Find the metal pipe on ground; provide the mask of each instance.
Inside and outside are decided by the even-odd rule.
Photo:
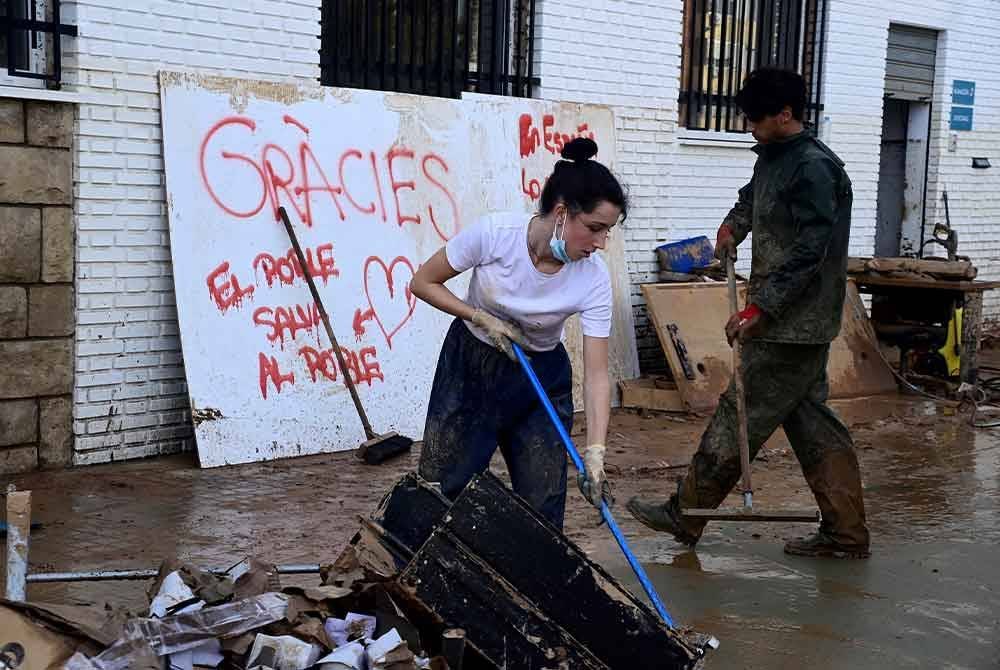
[[[82,582],[86,581],[141,580],[156,578],[159,573],[158,569],[132,569],[130,570],[105,570],[70,572],[49,572],[28,574],[26,578],[27,583]],[[277,573],[286,575],[299,574],[316,574],[320,572],[320,564],[291,564],[276,567]],[[214,575],[221,576],[227,574],[230,569],[222,568],[213,568],[206,571]]]
[[[7,568],[5,598],[12,601],[26,601],[27,583],[50,583],[147,580],[157,578],[159,569],[94,570],[90,571],[28,573],[28,559],[31,510],[31,491],[16,491],[11,484],[6,493],[7,523]],[[304,574],[319,574],[320,564],[288,564],[276,566],[276,572],[283,575]],[[207,571],[215,575],[224,575],[230,573],[235,565],[227,568],[212,568]]]

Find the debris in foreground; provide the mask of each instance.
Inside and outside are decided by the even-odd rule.
[[[0,644],[22,668],[47,667],[75,670],[178,669],[214,668],[248,670],[478,670],[482,668],[600,669],[615,668],[700,668],[710,637],[668,628],[652,611],[540,517],[490,473],[476,477],[453,504],[413,474],[405,477],[390,491],[334,563],[320,567],[321,584],[312,587],[282,586],[275,565],[249,558],[220,575],[172,560],[164,562],[149,592],[150,606],[141,616],[105,609],[0,601]]]

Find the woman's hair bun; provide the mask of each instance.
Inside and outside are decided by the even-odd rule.
[[[582,137],[578,137],[565,144],[561,152],[562,158],[576,162],[585,161],[595,156],[598,152],[598,147],[595,141],[591,139]]]

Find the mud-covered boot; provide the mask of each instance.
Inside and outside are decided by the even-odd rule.
[[[686,522],[681,515],[682,495],[684,488],[684,480],[678,480],[678,491],[664,502],[644,502],[637,497],[630,498],[626,507],[633,517],[651,529],[672,534],[677,542],[693,547],[698,541],[704,528],[704,522]]]
[[[783,547],[786,553],[799,556],[861,559],[870,557],[870,537],[866,522],[859,466],[853,450],[843,449],[826,453],[819,463],[804,473],[807,481],[814,494],[821,513],[821,524],[818,532],[809,537],[790,541]]]
[[[821,531],[818,531],[810,536],[787,542],[784,547],[785,553],[798,556],[852,559],[862,559],[870,557],[870,550],[868,545],[856,545],[850,546],[841,544]]]

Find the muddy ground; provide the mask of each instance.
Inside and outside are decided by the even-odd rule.
[[[786,557],[781,550],[783,540],[811,530],[794,524],[717,523],[693,552],[635,523],[622,507],[630,495],[666,495],[692,453],[707,417],[615,413],[609,436],[608,469],[619,501],[617,518],[677,622],[717,635],[723,645],[710,659],[708,668],[1000,668],[1000,428],[975,428],[950,405],[910,397],[888,396],[833,403],[853,431],[862,465],[874,556],[868,561],[844,562]],[[252,553],[283,564],[330,561],[398,476],[416,465],[417,451],[380,467],[363,466],[347,453],[200,471],[192,455],[15,477],[15,484],[34,491],[35,519],[45,526],[32,534],[31,571],[55,571],[151,567],[170,554],[207,567],[227,566]],[[758,507],[811,505],[811,496],[786,441],[780,433],[768,443],[768,461],[755,463],[755,503]],[[640,592],[607,529],[595,526],[595,515],[572,486],[567,515],[567,534],[608,569]],[[31,585],[28,599],[71,603],[108,601],[140,610],[145,604],[144,583]]]

